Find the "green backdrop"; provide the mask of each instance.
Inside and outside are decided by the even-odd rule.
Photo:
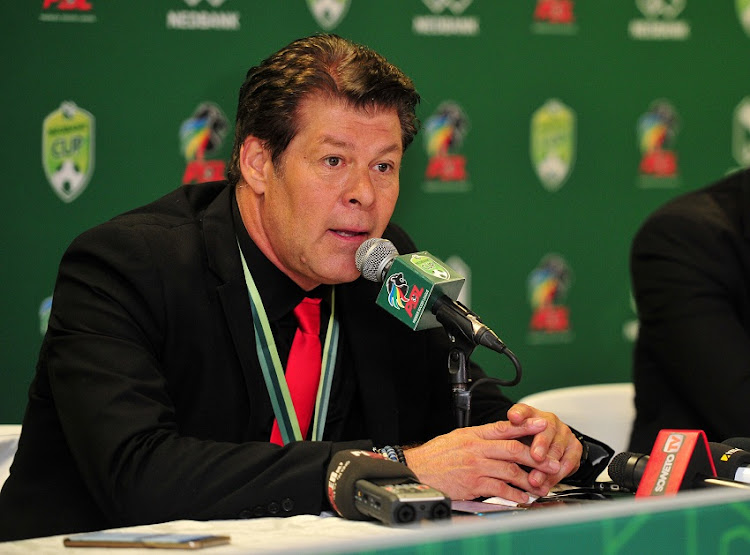
[[[0,266],[0,422],[21,422],[60,257],[75,235],[107,218],[161,196],[190,177],[216,175],[229,157],[237,90],[248,67],[297,37],[327,29],[375,48],[413,77],[423,98],[419,113],[424,129],[404,158],[401,199],[394,218],[408,229],[420,246],[468,272],[467,301],[503,338],[523,363],[525,374],[513,397],[556,386],[629,380],[632,339],[638,325],[630,297],[627,262],[630,239],[646,215],[670,197],[708,183],[738,167],[750,165],[750,0],[513,0],[309,0],[32,0],[5,3],[0,20],[3,185],[0,189],[2,258]],[[509,375],[510,363],[479,349],[473,356],[494,375]]]

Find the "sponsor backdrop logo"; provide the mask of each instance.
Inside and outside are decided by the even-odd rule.
[[[557,254],[551,253],[544,256],[528,277],[527,283],[528,297],[532,310],[528,338],[528,343],[563,343],[571,341],[573,337],[570,324],[569,308],[564,304],[573,280],[572,272],[564,258]]]
[[[750,167],[750,96],[742,99],[734,110],[732,130],[732,153],[737,163],[742,167]]]
[[[424,143],[429,159],[425,174],[425,181],[422,188],[427,192],[465,192],[471,188],[466,168],[466,158],[458,153],[469,130],[470,126],[468,118],[460,106],[452,101],[445,101],[439,105],[436,111],[425,121],[423,137]]]
[[[531,26],[532,32],[539,34],[573,34],[577,33],[578,29],[574,12],[574,2],[571,0],[538,0],[533,15],[533,22]]]
[[[463,15],[464,11],[471,5],[473,0],[423,0],[423,2],[432,13],[428,15],[415,15],[412,20],[412,30],[415,35],[447,36],[475,36],[480,34],[480,22],[478,16]]]
[[[629,342],[633,342],[638,338],[639,324],[637,317],[625,321],[622,328],[622,334],[624,339]],[[637,316],[637,309],[634,297],[631,290],[629,294],[629,305],[633,314]]]
[[[94,13],[94,8],[92,0],[42,0],[42,11],[39,16],[39,20],[45,22],[80,23],[93,23],[98,19]]]
[[[636,40],[667,40],[680,41],[688,39],[691,33],[690,23],[679,17],[687,5],[687,0],[635,0],[635,4],[644,17],[631,20],[628,26],[628,30],[630,37]]]
[[[465,280],[457,299],[461,303],[469,309],[471,306],[471,269],[467,263],[462,258],[457,255],[453,255],[446,259],[446,264],[454,270],[457,274],[464,276]]]
[[[240,31],[240,13],[236,11],[229,11],[220,9],[227,0],[183,0],[188,9],[169,10],[166,15],[166,29],[204,31],[211,30]]]
[[[88,184],[94,169],[95,122],[93,115],[70,101],[63,101],[58,109],[45,116],[42,127],[42,164],[47,179],[53,190],[62,201],[69,203],[76,199],[84,190]]]
[[[228,120],[218,106],[211,102],[203,102],[196,109],[191,117],[183,122],[179,131],[180,144],[182,152],[187,162],[187,166],[182,180],[182,184],[206,182],[223,179],[225,167],[225,162],[221,160],[207,160],[205,155],[215,153],[222,144],[228,129]]]
[[[39,330],[42,335],[46,333],[48,326],[49,319],[51,311],[52,303],[52,295],[42,300],[39,307],[38,311],[39,321]]]
[[[739,20],[745,31],[750,38],[750,0],[735,0],[736,9]]]
[[[530,124],[530,154],[533,167],[544,188],[548,191],[553,192],[560,189],[569,176],[573,166],[576,152],[576,114],[572,109],[556,99],[550,99],[532,114]]]
[[[326,31],[330,31],[337,27],[347,14],[350,4],[350,0],[307,0],[308,7],[314,18],[320,27]]]
[[[641,160],[639,166],[639,186],[645,188],[676,187],[680,184],[677,153],[674,148],[679,128],[679,116],[671,104],[667,100],[661,99],[653,102],[646,113],[640,116],[637,123],[637,135],[638,143],[641,153]]]

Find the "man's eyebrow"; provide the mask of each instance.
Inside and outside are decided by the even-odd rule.
[[[321,140],[321,144],[331,145],[336,147],[352,149],[354,145],[350,142],[339,139],[329,135],[324,135]]]
[[[352,150],[354,147],[353,143],[336,138],[330,135],[324,135],[321,140],[320,144],[325,145],[329,145],[340,148]],[[385,147],[376,154],[380,156],[396,151],[401,152],[401,144],[397,143],[394,143]]]

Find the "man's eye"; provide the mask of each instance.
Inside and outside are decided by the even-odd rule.
[[[377,172],[378,171],[384,173],[388,171],[391,167],[390,164],[386,163],[380,163],[376,165]]]
[[[328,166],[335,167],[341,164],[341,160],[339,157],[331,156],[332,157],[327,157],[325,160]]]

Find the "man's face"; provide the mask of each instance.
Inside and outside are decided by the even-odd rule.
[[[313,95],[300,104],[298,113],[299,131],[283,154],[278,172],[272,167],[268,156],[265,184],[258,209],[262,237],[259,246],[269,255],[262,242],[266,240],[271,260],[304,289],[308,290],[322,283],[330,284],[354,281],[359,275],[354,263],[355,252],[365,239],[381,236],[394,210],[399,190],[399,172],[402,156],[402,140],[400,123],[395,109],[358,110],[340,101]],[[259,238],[252,234],[257,243]]]

